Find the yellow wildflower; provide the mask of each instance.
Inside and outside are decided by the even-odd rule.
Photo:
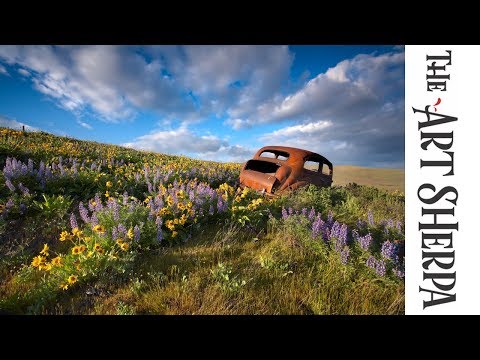
[[[107,181],[106,183],[106,187],[112,187],[113,185],[111,181]]]
[[[34,267],[38,267],[42,266],[45,262],[46,258],[40,255],[35,257],[34,258],[31,264]]]
[[[80,246],[74,246],[72,249],[72,253],[73,255],[77,255],[81,253],[80,248]]]
[[[56,257],[51,260],[51,264],[54,266],[61,266],[62,264],[62,258],[59,256]]]
[[[110,198],[110,195],[108,189],[105,193],[105,197],[108,198]]]
[[[116,240],[116,243],[120,246],[124,243],[123,239],[120,238]]]
[[[90,237],[86,237],[85,236],[84,241],[88,243],[89,242],[92,240],[92,237],[88,236]]]
[[[127,251],[129,248],[129,244],[124,242],[124,243],[121,244],[120,247],[123,251]]]
[[[172,234],[172,238],[175,238],[178,234],[178,232],[177,231],[173,231]]]
[[[68,283],[63,283],[65,284],[61,284],[60,287],[62,290],[67,290],[68,288]]]
[[[68,240],[69,240],[73,237],[72,236],[69,232],[65,231],[62,231],[61,235],[60,233],[60,237],[59,240],[63,242],[63,241]]]
[[[49,248],[47,244],[44,244],[43,248],[40,252],[40,254],[42,254],[46,256],[50,255],[49,254],[48,249],[49,251]]]
[[[101,225],[97,224],[99,225],[95,225],[93,228],[94,231],[98,233],[103,233],[105,232],[105,228]]]
[[[76,281],[77,283],[78,277],[74,275],[70,275],[68,278],[68,283],[70,284],[74,284]]]
[[[133,229],[134,228],[130,227],[127,232],[127,238],[131,240],[133,239],[134,235]]]

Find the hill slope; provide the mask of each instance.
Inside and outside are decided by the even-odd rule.
[[[325,188],[307,187],[275,199],[265,198],[253,191],[238,189],[239,164],[218,163],[132,150],[115,146],[59,137],[44,133],[21,133],[0,128],[0,312],[40,314],[363,314],[400,314],[404,312],[403,252],[404,236],[404,194],[358,185]],[[344,172],[344,182],[373,183],[377,170],[358,178],[361,172],[354,168]],[[393,185],[395,180],[386,177],[374,182],[384,185]]]

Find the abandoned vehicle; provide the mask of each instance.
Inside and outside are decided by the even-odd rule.
[[[258,150],[252,159],[247,161],[243,166],[240,175],[240,187],[248,187],[269,195],[277,194],[286,190],[292,190],[309,184],[313,184],[322,187],[331,186],[333,177],[333,167],[331,162],[324,157],[316,153],[306,150],[296,148],[279,146],[265,146]]]

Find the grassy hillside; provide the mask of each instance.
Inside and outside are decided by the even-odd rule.
[[[402,314],[404,310],[404,197],[401,192],[354,184],[321,189],[311,186],[275,199],[267,199],[252,191],[238,189],[239,164],[219,163],[133,150],[115,146],[59,137],[44,133],[24,133],[0,128],[0,312],[26,314]],[[372,179],[372,184],[396,187],[395,177],[376,180],[368,173],[360,179]],[[360,174],[356,170],[354,175],[345,174],[345,183],[360,182],[349,178]]]
[[[373,186],[381,189],[390,190],[398,190],[404,192],[405,182],[405,173],[403,169],[371,168],[346,165],[338,165],[334,167],[334,185],[346,185],[350,183],[356,183],[360,185],[364,185]]]

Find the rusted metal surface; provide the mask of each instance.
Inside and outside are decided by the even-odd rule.
[[[292,190],[309,184],[313,184],[321,187],[326,186],[331,186],[333,177],[333,166],[331,162],[324,157],[311,151],[288,147],[278,146],[265,146],[258,150],[252,159],[246,162],[243,166],[240,175],[240,185],[243,187],[248,187],[269,195],[277,194],[287,190]],[[315,165],[315,168],[309,168],[309,164]]]

